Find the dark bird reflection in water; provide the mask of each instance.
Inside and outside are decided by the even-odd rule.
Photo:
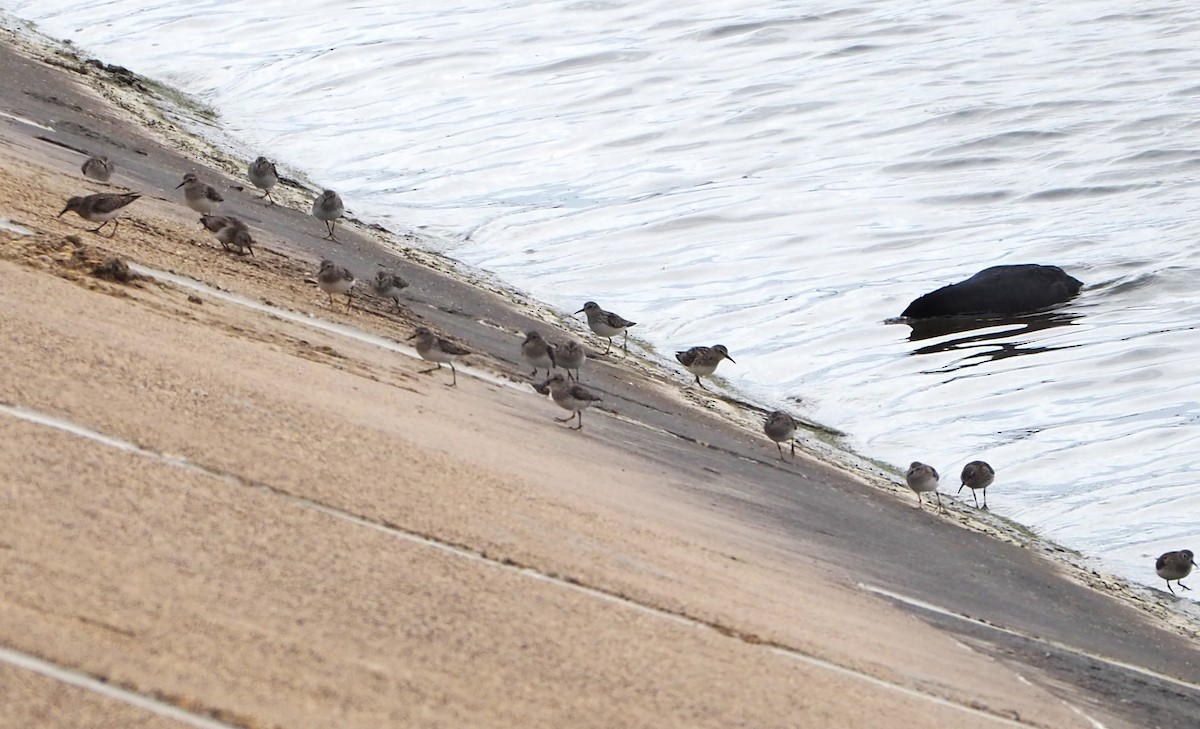
[[[938,338],[938,341],[913,349],[912,355],[924,355],[970,349],[976,350],[970,360],[957,363],[948,369],[959,369],[1005,358],[1070,348],[1079,345],[1047,346],[1029,342],[1029,335],[1039,331],[1070,325],[1083,314],[1054,311],[1019,316],[991,317],[967,316],[941,317],[914,320],[901,318],[890,320],[891,323],[905,323],[912,328],[908,341],[917,342]],[[964,334],[956,337],[950,335]]]

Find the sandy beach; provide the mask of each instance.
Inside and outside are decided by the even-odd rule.
[[[0,61],[10,79],[0,98],[0,331],[4,334],[0,404],[0,648],[73,674],[75,683],[0,659],[0,727],[206,726],[261,727],[885,727],[1187,727],[1200,718],[1200,655],[1187,617],[1139,591],[1053,557],[998,520],[982,520],[956,504],[946,516],[915,509],[912,494],[803,454],[797,463],[779,463],[774,446],[752,429],[756,413],[684,387],[687,378],[632,358],[598,356],[604,342],[592,338],[583,380],[605,399],[577,433],[553,421],[566,413],[535,392],[517,357],[521,331],[535,325],[558,336],[552,313],[451,262],[365,227],[340,229],[341,245],[322,240],[325,226],[308,215],[309,192],[291,187],[268,209],[244,180],[244,162],[231,161],[128,105],[136,89],[93,67],[4,35]],[[224,252],[173,187],[193,169],[224,194],[223,212],[246,219],[258,244],[252,257]],[[314,273],[325,256],[369,279],[383,265],[413,281],[400,307],[357,286],[350,309],[317,290]],[[111,239],[72,213],[55,218],[72,194],[141,191]],[[448,369],[426,375],[405,342],[416,326],[429,326],[471,349],[452,388]],[[80,148],[122,152],[110,184],[82,178]],[[113,256],[145,273],[125,283],[94,275]],[[128,696],[102,694],[86,685],[96,679]]]

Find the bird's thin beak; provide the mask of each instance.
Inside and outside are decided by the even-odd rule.
[[[965,488],[965,483],[961,485],[960,484],[960,488],[957,493],[961,493],[962,489]]]
[[[414,332],[414,334],[407,338],[406,341],[410,341],[414,339],[417,336]]]
[[[585,309],[581,309],[579,310],[573,313],[576,314],[581,313],[585,311]]]
[[[183,186],[183,184],[186,184],[186,180],[178,184],[175,189],[177,189]]]
[[[69,205],[68,207],[64,207],[62,211],[55,217],[60,217],[64,214],[69,211]]]
[[[727,359],[731,362],[736,363],[736,361],[731,357],[727,355],[726,354],[726,359]]]

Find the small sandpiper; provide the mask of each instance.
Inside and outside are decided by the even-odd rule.
[[[767,418],[763,427],[768,438],[776,443],[781,460],[786,460],[782,450],[781,443],[785,441],[791,441],[791,453],[793,460],[795,455],[795,441],[793,437],[796,429],[797,423],[793,417],[782,411],[773,411]]]
[[[591,330],[598,335],[608,339],[608,347],[604,354],[608,354],[611,350],[613,337],[624,332],[623,349],[627,354],[627,340],[628,336],[627,329],[637,324],[614,313],[604,310],[594,301],[589,301],[575,314],[585,313]]]
[[[554,347],[554,359],[556,364],[567,372],[568,378],[578,382],[580,378],[580,369],[586,358],[586,353],[583,345],[574,339],[568,339],[564,344]]]
[[[534,367],[531,376],[536,376],[539,369],[545,369],[548,377],[556,365],[554,348],[547,342],[537,330],[529,330],[524,341],[521,346],[521,358],[528,365]]]
[[[63,209],[58,215],[59,218],[68,211],[73,211],[86,220],[101,223],[95,228],[89,230],[97,234],[110,220],[113,224],[113,230],[108,237],[112,237],[119,226],[118,216],[122,209],[140,197],[140,193],[113,194],[107,193],[99,193],[86,196],[78,196],[70,198]]]
[[[711,375],[723,359],[736,363],[729,355],[728,351],[724,345],[718,344],[711,347],[699,346],[676,352],[675,357],[686,369],[696,377],[696,383],[703,389],[705,389],[699,377]]]
[[[223,198],[217,190],[211,186],[200,181],[195,172],[189,172],[184,176],[182,181],[175,189],[183,188],[185,205],[202,214],[207,215],[214,213],[219,204],[223,202]]]
[[[327,189],[315,199],[312,209],[312,216],[326,223],[328,232],[326,239],[337,242],[334,232],[336,220],[343,216],[345,211],[342,199],[335,191]]]
[[[965,487],[970,487],[977,508],[988,509],[986,498],[986,490],[993,482],[995,475],[994,469],[987,462],[976,460],[965,465],[961,474],[961,484],[958,494]],[[978,499],[975,494],[976,490],[983,490],[983,504],[981,508]]]
[[[355,283],[355,276],[346,268],[337,266],[331,261],[326,259],[321,262],[317,277],[318,287],[329,295],[330,305],[333,306],[333,294],[347,294],[347,311],[351,304],[351,296],[350,292]]]
[[[470,351],[455,343],[444,338],[439,337],[427,328],[422,327],[415,330],[409,340],[416,340],[416,349],[420,357],[424,360],[437,363],[436,367],[420,371],[420,375],[433,372],[441,368],[442,363],[448,363],[452,371],[452,382],[449,386],[456,386],[456,370],[453,362],[459,357],[470,353]]]
[[[939,478],[938,472],[931,466],[918,462],[913,462],[906,473],[906,482],[908,486],[918,497],[919,508],[923,508],[922,493],[933,492],[937,498],[939,509],[945,510],[940,501],[940,495],[937,490]]]
[[[535,385],[535,389],[540,393],[545,394],[548,390],[555,403],[561,407],[573,413],[566,418],[555,418],[556,421],[565,423],[578,418],[578,425],[572,429],[582,430],[582,412],[602,400],[579,383],[572,383],[561,373],[555,373],[547,380],[539,385]]]
[[[268,199],[268,205],[276,204],[271,195],[271,188],[278,184],[279,178],[274,163],[262,156],[258,156],[248,167],[248,178],[255,187],[264,190],[264,194],[260,199]]]
[[[202,226],[213,233],[226,251],[234,252],[240,255],[253,254],[252,246],[254,242],[247,226],[238,218],[231,216],[225,216],[203,215],[199,221]]]
[[[1170,593],[1175,594],[1170,582],[1174,579],[1183,590],[1190,590],[1190,588],[1178,581],[1188,576],[1195,565],[1193,552],[1189,550],[1166,552],[1157,558],[1155,566],[1157,574],[1166,581]]]
[[[103,156],[90,156],[82,165],[81,170],[84,176],[93,179],[103,182],[108,182],[116,166]]]
[[[400,297],[400,292],[409,286],[408,282],[396,274],[385,271],[378,271],[374,280],[371,281],[371,288],[374,293],[382,298],[391,298],[395,303],[398,311],[401,309]]]

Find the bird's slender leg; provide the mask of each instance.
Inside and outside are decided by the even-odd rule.
[[[627,356],[628,351],[627,347],[628,333],[628,329],[624,330],[623,349],[624,352]]]
[[[574,414],[578,417],[578,425],[572,428],[578,430],[582,431],[582,411],[578,411]]]
[[[986,500],[986,493],[987,489],[985,487],[983,490],[983,504],[982,509],[984,510],[988,510],[988,508]]]
[[[450,362],[450,367],[452,371],[452,381],[451,386],[457,387],[456,376],[456,370],[453,363],[454,362]]]
[[[346,310],[348,311],[351,309],[352,299],[351,295],[348,291],[346,295],[347,297],[347,303]]]
[[[697,374],[696,377],[696,384],[700,386],[701,390],[702,389],[708,390],[707,389],[702,383],[699,376]]]
[[[575,415],[573,414],[565,418],[553,418],[557,422],[564,423],[575,419]]]
[[[915,492],[918,499],[918,507],[923,510],[923,501],[920,492]]]
[[[779,456],[781,460],[785,460],[784,457],[780,443],[776,442],[777,448],[779,452]]]
[[[936,498],[937,496],[938,509],[943,512],[946,511],[940,499],[940,493],[936,490],[934,491]]]
[[[1182,589],[1191,591],[1191,588],[1185,585],[1180,581],[1177,580],[1177,585],[1179,585]]]
[[[606,348],[605,355],[609,354],[611,350],[612,344],[612,338],[608,336],[608,347]]]
[[[971,491],[976,508],[980,508],[977,496],[974,489],[971,490],[973,491]]]
[[[441,363],[438,363],[436,367],[431,368],[424,370],[419,371],[418,374],[426,374],[431,373],[440,369],[441,369]]]
[[[1167,583],[1168,589],[1173,595],[1175,594],[1173,589],[1170,584],[1170,580],[1167,580]]]
[[[794,437],[791,441],[791,452],[792,458],[794,461],[795,455],[795,440]]]

